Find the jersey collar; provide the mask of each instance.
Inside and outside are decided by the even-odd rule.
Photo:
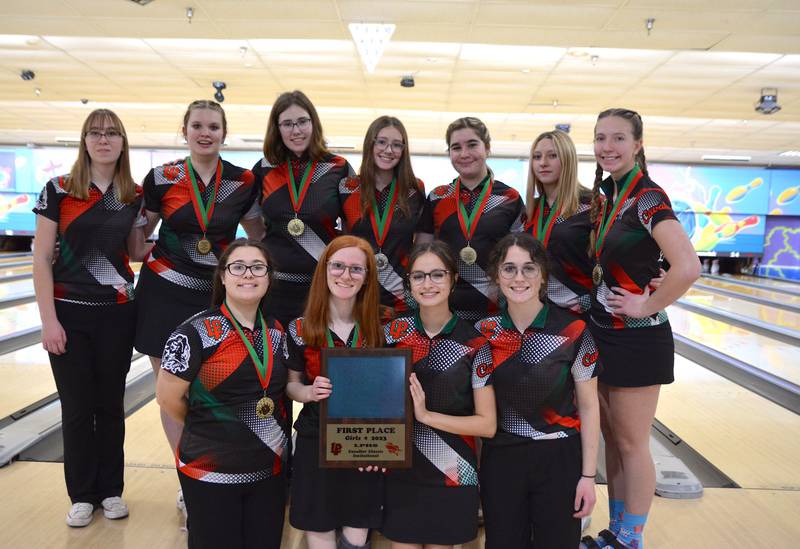
[[[546,322],[549,310],[549,303],[544,303],[542,308],[535,318],[527,328],[528,329],[541,329],[545,327]],[[503,306],[501,310],[502,311],[501,320],[501,324],[504,328],[516,330],[516,327],[511,319],[506,306]]]
[[[442,336],[446,336],[450,334],[454,329],[458,320],[458,315],[450,313],[452,314],[450,319],[443,327],[440,331],[435,337]],[[425,335],[424,327],[420,315],[419,309],[416,309],[414,313],[414,325],[419,332]]]

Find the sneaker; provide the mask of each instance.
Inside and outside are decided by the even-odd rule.
[[[79,502],[73,504],[66,518],[66,523],[71,527],[84,527],[91,523],[93,516],[94,508],[93,504],[84,502]]]
[[[117,496],[109,497],[102,500],[101,504],[105,517],[112,520],[124,518],[129,515],[129,510],[127,505],[121,497]]]

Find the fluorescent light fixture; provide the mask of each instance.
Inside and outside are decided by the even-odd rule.
[[[789,151],[784,151],[780,153],[779,152],[779,156],[788,157],[800,157],[800,150],[787,150]]]
[[[702,160],[711,162],[715,161],[722,162],[750,162],[752,158],[751,156],[737,155],[702,155]]]
[[[362,61],[368,73],[373,73],[396,27],[394,24],[354,23],[350,23],[348,26]]]
[[[55,142],[66,145],[73,145],[80,144],[81,140],[80,137],[55,137]]]

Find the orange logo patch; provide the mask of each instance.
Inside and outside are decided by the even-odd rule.
[[[486,320],[481,323],[480,331],[486,338],[490,338],[495,335],[497,327],[497,322],[493,320]]]
[[[582,363],[584,367],[589,367],[596,363],[599,355],[598,351],[595,351],[591,353],[586,353],[582,358]]]
[[[218,319],[205,319],[204,323],[208,336],[216,340],[219,340],[223,333],[221,321]]]
[[[408,321],[404,320],[395,320],[390,324],[389,331],[391,337],[395,339],[399,339],[406,335],[409,327]]]

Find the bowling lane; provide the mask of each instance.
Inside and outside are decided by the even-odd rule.
[[[0,300],[5,299],[13,299],[19,297],[30,295],[34,293],[33,281],[30,277],[29,279],[20,280],[2,283],[0,279]]]
[[[37,303],[33,302],[0,309],[0,338],[15,332],[41,326]]]
[[[797,347],[702,315],[673,306],[668,309],[668,313],[673,332],[791,382],[800,385],[800,365],[796,364]]]
[[[663,386],[656,417],[707,459],[744,488],[800,490],[800,470],[797,466],[797,457],[800,453],[800,416],[789,411],[682,357],[675,355],[675,383]]]
[[[126,466],[142,466],[155,467],[159,466],[171,469],[175,468],[175,461],[166,438],[162,429],[160,417],[160,409],[155,398],[126,419],[125,458]],[[176,477],[176,490],[179,488]]]
[[[792,295],[777,291],[772,291],[766,288],[756,288],[735,283],[734,281],[729,282],[708,277],[699,279],[698,284],[705,285],[742,294],[800,307],[800,295]]]
[[[753,303],[692,288],[685,294],[684,299],[690,302],[705,306],[712,307],[731,313],[769,323],[786,328],[800,331],[800,314]]]
[[[792,292],[800,292],[800,282],[785,281],[773,278],[739,274],[737,275],[723,275],[725,276],[729,276],[734,280],[739,280],[759,284],[768,287],[772,287],[785,290]]]
[[[47,354],[39,343],[11,353],[0,355],[0,417],[5,417],[57,391],[50,368]]]
[[[20,275],[32,275],[32,265],[28,265],[16,267],[3,268],[0,264],[0,283],[2,283],[2,277]]]

